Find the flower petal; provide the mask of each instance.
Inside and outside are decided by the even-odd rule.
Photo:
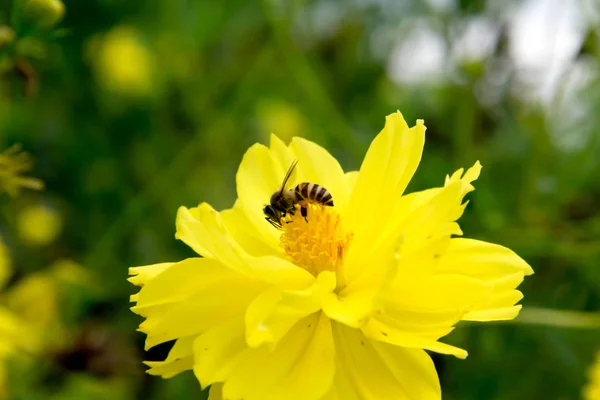
[[[292,289],[303,289],[309,287],[316,279],[307,271],[282,258],[275,256],[253,257],[246,253],[242,247],[236,242],[226,226],[221,215],[206,203],[201,203],[199,207],[187,210],[184,206],[180,208],[177,217],[177,237],[205,257],[219,260],[230,268],[244,275],[276,285],[281,288]]]
[[[336,321],[355,328],[359,328],[365,324],[369,315],[373,310],[375,298],[375,291],[371,290],[365,290],[361,291],[355,290],[345,297],[343,292],[339,294],[331,293],[324,299],[323,306],[323,312],[332,319]]]
[[[223,400],[222,393],[222,387],[223,385],[219,383],[215,384],[214,384],[210,387],[208,400]]]
[[[242,208],[238,200],[232,208],[225,210],[220,213],[224,223],[227,229],[230,233],[235,241],[242,247],[245,252],[252,256],[260,256],[275,255],[283,257],[284,253],[278,238],[271,235],[265,235],[260,231],[256,229]]]
[[[325,271],[320,274],[312,287],[303,291],[283,292],[278,289],[263,292],[249,306],[246,313],[246,341],[250,347],[257,347],[265,343],[275,344],[301,319],[320,310],[325,296],[333,291],[336,285],[335,274],[329,271]]]
[[[147,318],[138,328],[147,334],[146,349],[170,340],[199,334],[237,315],[242,315],[247,306],[257,294],[266,289],[265,283],[250,279],[232,270],[215,260],[195,258],[174,264],[146,284],[139,292],[136,305],[131,310]]]
[[[175,263],[160,263],[151,265],[136,267],[129,267],[129,274],[131,276],[128,281],[137,286],[142,287],[147,282],[174,264]]]
[[[281,186],[287,167],[282,167],[278,161],[274,159],[270,150],[265,145],[255,144],[247,150],[241,162],[236,176],[237,190],[239,205],[246,215],[253,229],[269,243],[278,243],[281,232],[274,228],[265,219],[263,209],[269,202],[271,195]]]
[[[147,361],[143,363],[152,368],[146,371],[148,374],[160,376],[163,378],[170,378],[184,371],[192,369],[194,361],[193,358],[193,349],[192,344],[196,337],[194,336],[188,336],[190,337],[181,338],[177,340],[164,361],[160,362],[153,362]]]
[[[466,312],[471,310],[477,305],[488,300],[493,289],[493,285],[472,277],[456,274],[438,274],[429,276],[421,276],[399,275],[382,297],[382,303],[390,308],[406,310],[449,311],[456,310],[460,312]]]
[[[448,245],[451,235],[463,234],[455,221],[462,213],[466,204],[462,204],[463,196],[473,188],[469,181],[477,176],[480,168],[477,163],[462,179],[451,179],[446,187],[420,192],[415,196],[411,195],[402,197],[398,203],[402,206],[394,210],[388,226],[380,236],[373,236],[371,242],[360,244],[353,243],[345,267],[344,274],[349,282],[345,290],[350,298],[355,291],[377,288],[395,279],[403,279],[406,272],[411,269],[424,269],[428,264],[430,268],[436,264],[434,259],[438,257]],[[409,197],[409,201],[401,200]]]
[[[371,318],[366,326],[362,330],[365,335],[370,339],[389,344],[399,346],[410,348],[431,350],[439,353],[453,355],[462,359],[466,358],[468,354],[465,350],[443,343],[437,341],[437,337],[444,336],[453,329],[451,323],[445,327],[438,327],[437,330],[423,333],[412,331],[401,325],[401,321],[384,322],[377,318]],[[451,321],[455,323],[458,321]]]
[[[436,341],[453,330],[453,326],[475,307],[490,298],[494,286],[474,278],[456,274],[435,274],[431,275],[429,271],[421,273],[417,271],[414,275],[406,274],[398,276],[381,298],[381,306],[363,329],[366,335],[373,339],[396,345],[415,348],[422,348],[446,354],[452,354],[460,358],[466,357],[467,353],[463,350]]]
[[[530,275],[534,273],[533,269],[521,258],[511,250],[503,246],[473,239],[463,238],[453,238],[445,253],[439,260],[438,271],[447,273],[464,274],[471,276],[490,282],[494,282],[495,280],[517,272],[521,272],[525,275]]]
[[[437,270],[441,273],[461,274],[475,278],[493,286],[490,296],[470,309],[463,319],[479,321],[513,319],[518,313],[521,306],[514,306],[522,297],[521,291],[515,290],[523,280],[525,275],[530,275],[534,272],[531,267],[511,250],[499,245],[471,239],[455,238],[450,241],[449,246],[439,259]]]
[[[244,323],[243,316],[239,318],[233,318],[197,337],[193,344],[194,358],[194,365],[193,370],[202,387],[205,388],[212,384],[225,381],[235,366],[247,352],[251,351],[246,344],[244,334]]]
[[[338,393],[337,399],[346,399],[345,394],[357,393],[350,398],[368,399],[429,400],[439,400],[441,396],[440,384],[431,358],[422,349],[410,349],[369,340],[359,331],[337,323],[333,325],[334,338],[336,346],[336,366],[335,389]]]
[[[270,144],[269,148],[271,153],[271,155],[279,167],[279,171],[285,173],[295,160],[297,160],[296,156],[293,152],[288,145],[287,145],[280,139],[276,135],[272,134],[270,136]],[[301,168],[296,167],[299,169],[295,172],[295,176],[298,176]],[[269,197],[275,189],[272,188]],[[281,181],[278,183],[281,184]]]
[[[351,280],[359,273],[364,260],[368,259],[370,255],[370,244],[374,242],[382,231],[382,217],[391,213],[396,207],[397,201],[402,195],[419,164],[424,144],[425,127],[422,120],[418,120],[416,126],[409,129],[401,114],[397,112],[388,116],[383,130],[373,141],[362,164],[358,178],[350,199],[345,219],[348,224],[349,229],[355,233],[353,243],[348,255],[347,279]]]
[[[299,177],[304,181],[318,184],[326,188],[331,194],[334,200],[335,208],[343,212],[346,207],[349,195],[343,171],[338,161],[326,150],[322,147],[312,142],[302,138],[294,138],[290,144],[290,148],[298,161],[298,167],[300,170]]]
[[[345,177],[346,183],[348,190],[349,193],[352,193],[359,176],[359,171],[349,171],[345,173]]]
[[[278,400],[282,399],[297,400],[319,400],[329,391],[333,381],[334,371],[334,345],[332,337],[330,320],[321,313],[316,313],[299,321],[286,335],[276,347],[272,350],[265,346],[247,352],[239,363],[235,366],[223,387],[223,398],[242,398],[246,400]]]
[[[451,234],[458,235],[462,234],[458,225],[454,223],[462,214],[466,205],[462,201],[465,195],[474,189],[471,183],[478,177],[482,167],[477,161],[474,166],[469,169],[461,179],[462,169],[453,174],[452,178],[447,178],[445,186],[441,188],[436,188],[410,194],[401,198],[398,202],[398,206],[390,216],[391,222],[381,236],[382,242],[374,243],[375,252],[387,252],[397,250],[404,258],[409,253],[422,250],[435,237],[445,237],[449,239]]]

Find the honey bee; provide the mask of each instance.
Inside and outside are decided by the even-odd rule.
[[[280,189],[273,193],[270,199],[270,204],[264,207],[263,211],[266,216],[265,219],[272,225],[277,228],[282,228],[281,219],[288,214],[294,215],[296,210],[295,206],[299,204],[302,217],[308,222],[307,217],[308,211],[307,204],[320,204],[326,206],[334,206],[332,195],[327,189],[320,185],[308,182],[299,183],[293,189],[285,189],[286,185],[292,173],[298,162],[296,160],[291,165],[287,171]]]

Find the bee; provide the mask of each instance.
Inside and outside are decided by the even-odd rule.
[[[270,204],[264,207],[263,211],[266,216],[265,219],[272,225],[277,228],[282,228],[281,219],[288,214],[294,215],[296,211],[295,205],[300,205],[301,214],[307,222],[308,204],[320,204],[326,206],[334,206],[332,195],[327,189],[320,185],[308,182],[299,183],[293,189],[286,189],[286,185],[292,173],[298,162],[296,160],[291,165],[287,171],[280,189],[273,193],[270,199]]]

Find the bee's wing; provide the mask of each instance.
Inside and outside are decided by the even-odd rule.
[[[298,160],[294,160],[290,167],[288,169],[284,178],[283,182],[281,186],[280,193],[283,193],[284,190],[288,180],[290,179],[292,173],[296,166],[298,162]]]

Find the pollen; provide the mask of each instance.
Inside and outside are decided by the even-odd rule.
[[[353,235],[344,229],[340,216],[336,210],[332,207],[320,205],[309,204],[306,220],[301,214],[298,205],[295,215],[288,215],[282,222],[283,233],[280,238],[280,244],[294,263],[316,276],[323,271],[332,271],[339,275],[343,266],[343,259],[352,240]]]

